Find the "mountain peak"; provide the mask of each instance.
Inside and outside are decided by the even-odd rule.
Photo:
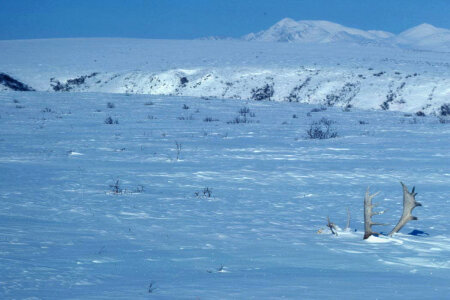
[[[294,20],[290,18],[285,18],[281,20],[276,23],[275,25],[282,26],[293,26],[297,25],[297,22]]]
[[[364,30],[348,27],[328,21],[320,20],[304,20],[296,21],[290,18],[284,18],[266,30],[246,35],[242,39],[250,41],[284,42],[305,43],[339,43],[362,44],[377,44],[389,46],[404,46],[408,48],[423,50],[439,51],[450,52],[450,30],[436,27],[428,23],[424,23],[409,29],[397,35],[388,32],[376,30]]]
[[[339,41],[355,42],[380,40],[390,36],[393,34],[387,33],[381,34],[380,32],[374,33],[354,28],[346,27],[342,25],[328,21],[322,20],[306,20],[296,21],[290,18],[284,18],[266,30],[261,31],[257,33],[251,33],[242,38],[246,40],[266,41],[287,42],[318,43],[341,42]]]
[[[428,23],[423,23],[421,24],[420,24],[416,26],[411,28],[412,29],[433,30],[437,30],[438,28]]]
[[[426,23],[424,23],[409,29],[399,34],[396,39],[397,44],[400,45],[422,50],[429,50],[442,51],[446,52],[450,51],[450,30],[436,27]]]
[[[411,28],[399,34],[400,37],[413,37],[413,36],[417,38],[423,37],[438,33],[443,31],[447,31],[446,29],[438,28],[430,24],[426,23],[423,23],[419,25]]]

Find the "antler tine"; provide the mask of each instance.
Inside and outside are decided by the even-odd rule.
[[[372,212],[372,216],[376,215],[380,215],[385,213],[389,210],[387,209],[382,211],[376,212]]]
[[[371,225],[375,225],[384,226],[390,225],[387,223],[378,223],[374,222],[376,223],[371,223]]]
[[[375,225],[384,225],[386,224],[378,223],[374,223],[371,218],[375,215],[378,215],[383,213],[386,211],[377,212],[373,212],[373,208],[377,206],[377,204],[372,204],[372,199],[380,193],[378,192],[374,193],[376,194],[370,195],[369,191],[369,187],[368,187],[365,194],[364,203],[364,224],[365,230],[364,239],[366,239],[372,235],[377,233],[373,232],[372,230],[372,226]]]
[[[371,200],[381,192],[379,191],[375,193],[371,195],[369,195],[369,196]]]

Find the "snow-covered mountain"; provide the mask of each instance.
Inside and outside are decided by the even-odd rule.
[[[450,30],[441,28],[434,27],[433,25],[427,24],[425,23],[407,30],[399,34],[395,39],[395,41],[398,45],[405,46],[417,49],[424,50],[446,51],[450,51]]]
[[[450,51],[450,30],[436,27],[429,24],[422,24],[407,30],[397,35],[389,32],[374,30],[370,30],[366,31],[348,27],[335,23],[327,21],[314,21],[308,20],[296,21],[289,18],[285,18],[266,30],[261,31],[257,33],[251,33],[242,37],[243,40],[251,41],[280,42],[309,43],[357,43],[361,44],[374,43],[393,46],[397,46],[420,50],[435,51],[442,51],[446,52]]]
[[[285,18],[269,28],[269,29],[261,31],[257,33],[251,33],[243,37],[244,40],[253,41],[289,42],[316,43],[343,42],[371,42],[390,38],[394,36],[392,33],[381,31],[367,31],[343,26],[339,24],[327,21],[313,21],[309,20],[301,21],[295,21],[289,18]]]

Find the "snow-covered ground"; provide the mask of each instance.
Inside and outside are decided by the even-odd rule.
[[[434,117],[416,117],[394,112],[330,108],[311,112],[313,105],[284,102],[207,99],[187,97],[90,93],[0,92],[0,107],[0,299],[277,299],[281,297],[303,299],[450,299],[450,235],[448,231],[450,171],[450,127]],[[23,64],[8,63],[7,42],[1,42],[1,68],[39,89],[54,70],[57,77],[89,71],[105,71],[108,61],[111,73],[126,67],[123,60],[106,60],[107,55],[126,57],[130,53],[111,48],[111,53],[89,53],[87,43],[82,56],[73,55],[73,59],[100,59],[80,68],[50,45],[41,58],[23,56]],[[420,220],[410,222],[395,237],[373,237],[363,242],[363,199],[366,188],[381,192],[375,199],[387,213],[373,218],[392,225],[375,228],[387,233],[401,216],[402,195],[399,181],[416,188],[418,201],[423,204],[413,212]],[[322,118],[332,119],[339,137],[326,140],[305,139],[310,123]],[[341,228],[345,225],[348,207],[351,214],[351,231],[340,230],[338,236],[331,235],[325,225],[327,216]],[[423,66],[428,53],[416,53],[417,64],[404,63],[400,78]],[[194,68],[192,57],[200,54],[186,52],[187,59],[163,62],[175,68]],[[131,53],[133,68],[145,60],[159,61],[151,56],[140,56]],[[205,60],[213,65],[212,54],[205,50]],[[391,65],[401,67],[403,58],[397,58]],[[278,61],[283,67],[288,59],[287,54]],[[266,57],[276,55],[267,50],[259,55]],[[432,56],[437,68],[448,68],[438,64],[437,56]],[[40,41],[16,42],[34,46]],[[21,47],[22,54],[33,48]],[[233,123],[236,117],[247,122]],[[183,51],[169,46],[168,51]],[[224,60],[233,54],[225,51]]]
[[[373,44],[357,45],[349,43],[313,44],[202,40],[184,41],[166,40],[106,39],[62,39],[48,40],[0,41],[0,71],[39,91],[99,92],[208,97],[235,99],[268,99],[278,101],[286,101],[342,107],[351,106],[364,109],[379,109],[439,115],[443,105],[449,104],[450,94],[450,57],[448,53],[430,52],[402,49]],[[0,90],[9,90],[6,86],[0,80]]]

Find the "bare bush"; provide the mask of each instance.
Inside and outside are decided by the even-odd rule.
[[[210,117],[206,117],[202,120],[205,122],[216,122],[220,120]]]
[[[249,123],[253,123],[253,121],[249,119],[245,116],[237,116],[232,120],[227,122],[227,124],[234,124]]]
[[[254,100],[259,101],[266,100],[266,99],[270,101],[272,96],[274,95],[274,90],[273,85],[265,84],[263,87],[251,89],[253,90],[251,91],[252,95],[251,98]]]
[[[319,106],[321,107],[311,109],[310,113],[311,112],[317,112],[326,111],[327,109],[327,107],[325,106]]]
[[[243,116],[245,116],[245,115],[250,113],[250,109],[247,107],[243,107],[239,110],[239,114]]]
[[[450,118],[440,117],[439,118],[439,122],[442,124],[450,124]]]
[[[107,124],[119,124],[119,121],[117,119],[113,119],[109,116],[105,119],[104,123]]]
[[[336,138],[338,135],[337,131],[331,126],[336,122],[325,118],[323,118],[318,121],[314,121],[306,131],[308,140],[309,139],[325,139]]]
[[[450,104],[445,104],[440,107],[440,111],[439,112],[441,116],[450,116]]]
[[[212,196],[212,189],[211,189],[208,187],[204,188],[202,189],[204,190],[197,192],[194,193],[196,197],[201,198],[211,198]]]
[[[119,180],[116,180],[114,184],[110,184],[109,186],[111,190],[112,193],[118,195],[118,194],[122,194],[123,191],[121,187],[120,188],[120,184]]]

